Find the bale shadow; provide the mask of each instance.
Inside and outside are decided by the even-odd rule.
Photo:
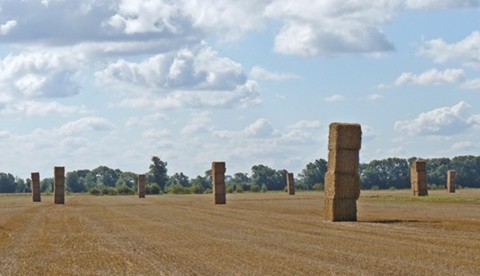
[[[391,224],[408,223],[415,223],[426,222],[424,221],[414,220],[410,220],[392,219],[382,219],[380,220],[359,221],[361,222],[370,223],[387,224]]]

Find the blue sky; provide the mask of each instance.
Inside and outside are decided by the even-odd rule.
[[[478,0],[336,1],[332,0],[192,1],[132,1],[0,0],[0,170],[26,178],[33,171],[40,171],[42,178],[52,175],[53,166],[64,165],[68,171],[102,165],[140,173],[147,172],[151,156],[155,155],[168,162],[169,173],[182,172],[191,177],[204,174],[214,160],[227,162],[227,173],[249,172],[252,165],[261,164],[298,173],[310,162],[327,156],[328,124],[336,121],[361,123],[363,132],[361,162],[390,157],[450,157],[467,154],[478,155],[480,130],[480,4]]]

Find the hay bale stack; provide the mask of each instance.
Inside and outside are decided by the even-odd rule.
[[[65,168],[63,167],[54,167],[54,203],[57,204],[64,204],[65,202]]]
[[[295,189],[294,174],[292,173],[287,173],[287,188],[289,195],[295,195]]]
[[[225,179],[225,175],[226,169],[225,162],[212,162],[212,187],[213,185],[214,198],[215,204],[226,204],[226,196]]]
[[[330,124],[328,149],[328,170],[325,175],[325,219],[332,221],[357,221],[357,214],[356,201],[359,197],[360,193],[359,160],[359,151],[361,147],[361,139],[362,133],[360,124],[336,123]]]
[[[450,193],[455,193],[456,185],[456,171],[454,170],[448,170],[447,175],[447,191]]]
[[[411,170],[411,182],[412,192],[414,196],[428,196],[427,176],[426,165],[426,161],[424,160],[417,160],[413,162],[412,161]]]
[[[40,176],[38,172],[33,172],[31,173],[32,187],[32,192],[33,202],[41,202],[41,197],[40,180]]]
[[[145,174],[142,174],[138,175],[138,192],[139,198],[145,198],[145,190],[146,176]]]

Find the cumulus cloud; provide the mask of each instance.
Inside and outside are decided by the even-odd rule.
[[[97,83],[104,86],[112,87],[129,95],[133,91],[137,91],[141,98],[132,99],[128,98],[119,103],[120,106],[141,107],[150,106],[159,108],[206,107],[221,107],[246,106],[260,102],[256,88],[256,83],[247,79],[241,65],[228,58],[218,56],[217,52],[204,44],[192,49],[184,49],[174,52],[159,54],[137,63],[120,60],[95,74]]]
[[[383,98],[383,96],[379,94],[375,93],[373,94],[371,94],[366,97],[366,99],[369,101],[373,101],[371,102],[377,101]]]
[[[256,80],[272,80],[277,81],[294,79],[298,79],[300,77],[299,76],[292,74],[287,73],[273,72],[259,66],[254,66],[249,73],[249,77]]]
[[[480,89],[480,78],[476,78],[476,79],[469,80],[464,83],[463,83],[461,87],[464,89]]]
[[[244,131],[245,134],[251,137],[259,137],[257,138],[267,137],[271,136],[274,132],[275,131],[271,124],[268,120],[262,118],[257,120],[253,123],[245,128]]]
[[[312,121],[306,120],[300,120],[302,121],[298,121],[295,123],[290,125],[289,128],[294,129],[309,129],[320,128],[322,125],[320,121],[316,120],[310,120]]]
[[[85,117],[74,121],[69,122],[63,125],[59,128],[58,133],[64,135],[69,135],[86,132],[97,131],[104,131],[113,129],[114,125],[108,120],[103,118],[97,117]]]
[[[0,35],[5,35],[7,34],[17,25],[17,21],[13,20],[10,20],[5,23],[0,25]]]
[[[477,121],[478,115],[471,115],[470,109],[471,109],[469,104],[463,101],[462,101],[457,104],[450,107],[444,107],[421,113],[414,120],[397,121],[394,126],[396,131],[408,135],[436,135],[440,136],[445,135],[452,135],[460,133],[474,126],[479,125],[480,121]]]
[[[430,69],[420,74],[416,74],[408,72],[401,74],[394,82],[395,86],[402,86],[407,84],[424,85],[432,85],[451,84],[461,82],[465,80],[465,75],[463,69],[447,69],[443,71],[440,71],[436,69]]]
[[[284,20],[285,24],[275,39],[274,50],[280,53],[310,56],[329,56],[344,53],[369,53],[391,51],[394,47],[388,40],[382,30],[383,25],[391,21],[398,12],[400,7],[396,1],[380,1],[350,2],[340,3],[336,1],[323,1],[303,0],[299,1],[277,0],[266,7],[266,15],[271,18]]]
[[[459,62],[465,65],[480,65],[480,31],[475,31],[459,42],[449,44],[440,38],[426,41],[421,46],[419,53],[432,59],[435,63]]]

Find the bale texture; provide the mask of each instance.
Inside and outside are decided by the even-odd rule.
[[[356,221],[357,215],[356,201],[359,197],[360,193],[359,162],[359,151],[361,147],[361,134],[362,136],[361,126],[358,124],[332,123],[330,126],[328,150],[328,170],[325,175],[325,219],[331,221]]]
[[[146,176],[145,174],[142,174],[138,175],[138,192],[139,198],[145,198],[145,190]]]
[[[328,148],[329,150],[336,149],[356,150],[360,150],[361,146],[361,139],[362,133],[360,124],[338,123],[332,123],[329,127],[329,139]]]
[[[64,204],[65,202],[65,168],[63,167],[54,167],[54,203],[57,204]]]
[[[411,182],[412,192],[414,196],[428,196],[427,174],[426,169],[426,161],[424,160],[417,160],[413,162],[412,161],[411,172]]]
[[[292,173],[287,173],[287,188],[289,195],[295,195],[295,189],[294,174]]]
[[[214,195],[214,203],[217,204],[226,204],[226,196],[225,179],[225,175],[226,169],[225,162],[212,162],[212,183]]]
[[[41,197],[40,180],[40,176],[38,172],[33,172],[31,173],[32,187],[32,194],[33,202],[41,202]]]
[[[455,193],[456,185],[456,171],[454,170],[448,170],[447,175],[447,189],[449,193]]]

